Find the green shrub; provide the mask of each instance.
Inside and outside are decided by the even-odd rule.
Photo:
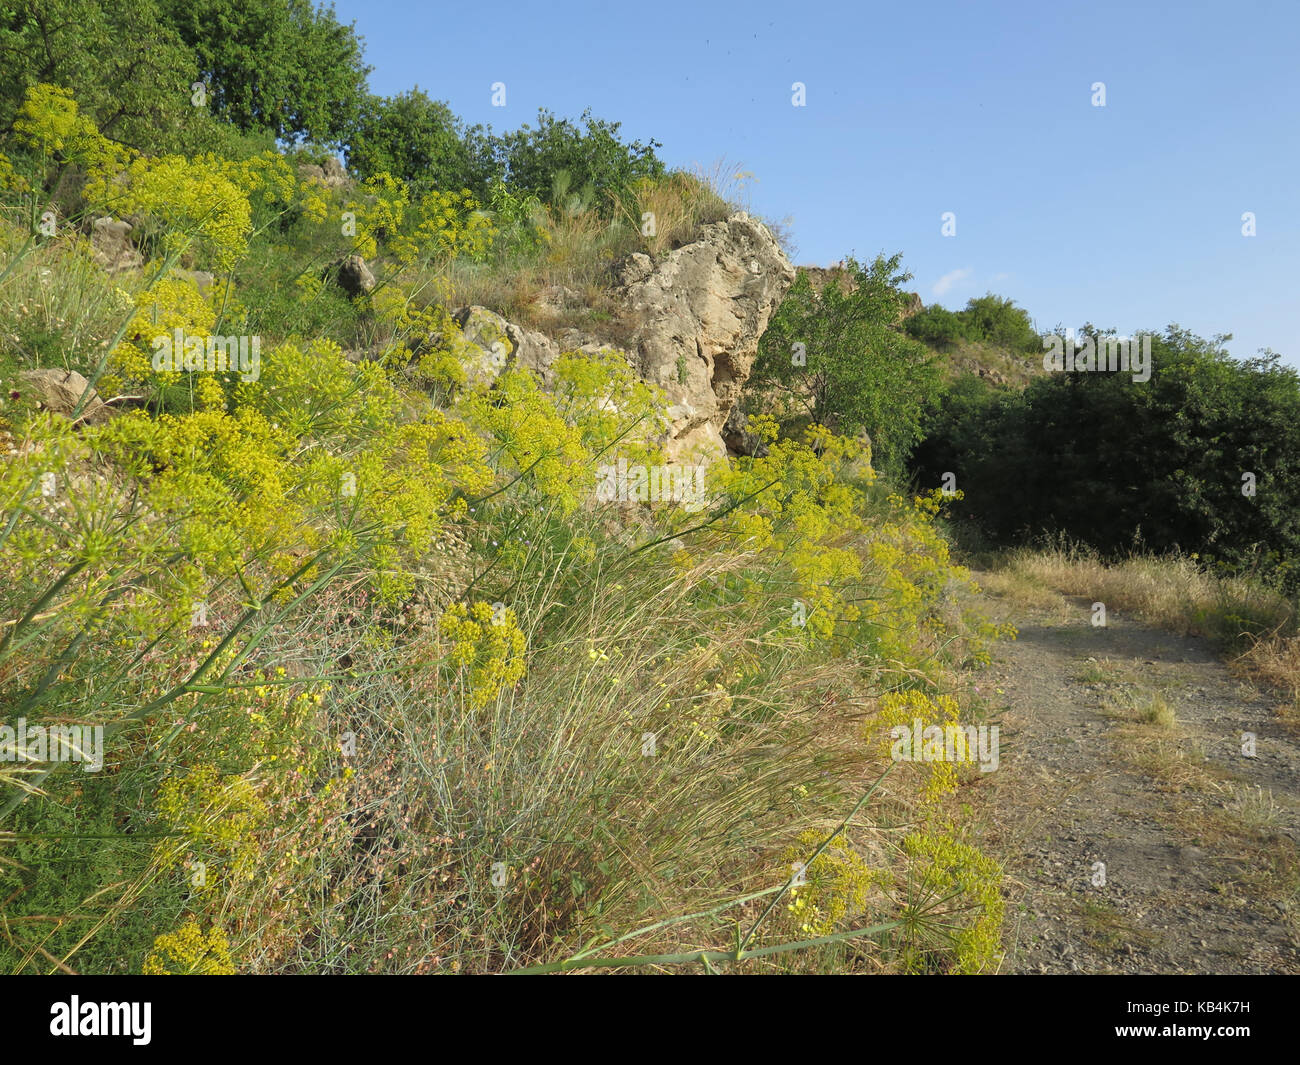
[[[1292,590],[1300,585],[1294,559],[1300,556],[1300,484],[1293,472],[1294,456],[1300,453],[1300,376],[1271,353],[1245,361],[1230,358],[1219,338],[1208,341],[1171,325],[1163,335],[1151,335],[1151,380],[1136,382],[1130,372],[1056,372],[1033,380],[1023,393],[989,392],[971,380],[955,384],[936,407],[924,441],[913,455],[912,468],[923,486],[939,485],[944,472],[953,472],[965,498],[961,508],[995,544],[1023,543],[1041,534],[1064,534],[1116,558],[1139,544],[1154,552],[1190,551],[1232,570],[1268,573]],[[1253,475],[1253,494],[1245,494],[1245,474]]]
[[[879,256],[868,268],[849,258],[846,265],[847,286],[834,279],[818,294],[805,274],[801,274],[786,295],[761,339],[750,387],[780,396],[793,426],[804,420],[848,436],[864,430],[870,435],[878,460],[886,466],[901,459],[920,434],[922,411],[938,386],[938,374],[927,348],[894,328],[907,299],[899,286],[912,276],[899,270],[900,254],[889,259]]]

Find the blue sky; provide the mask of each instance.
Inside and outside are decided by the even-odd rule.
[[[373,91],[389,95],[417,85],[468,121],[506,130],[534,120],[539,106],[575,118],[585,109],[622,124],[625,138],[662,141],[661,157],[671,166],[726,166],[754,175],[744,186],[752,211],[790,221],[800,265],[900,252],[924,301],[957,309],[990,289],[1029,309],[1040,329],[1093,323],[1128,333],[1177,323],[1204,336],[1232,333],[1231,353],[1246,358],[1265,346],[1300,364],[1300,3],[1106,2],[870,3],[708,2],[423,4],[415,0],[336,0],[336,14],[364,37]],[[505,82],[507,107],[491,106],[491,84]],[[806,107],[791,106],[792,82],[806,84]],[[956,236],[941,236],[942,214],[956,214]],[[1257,236],[1242,236],[1242,214],[1254,212]],[[1106,107],[1092,106],[1094,82],[1105,83]]]

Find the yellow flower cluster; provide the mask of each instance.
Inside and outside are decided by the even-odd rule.
[[[619,455],[631,463],[653,464],[660,461],[661,455],[655,443],[667,426],[667,400],[661,390],[642,381],[622,357],[607,348],[597,353],[569,352],[563,354],[555,363],[555,398],[561,416],[579,429],[583,446],[593,454],[602,454],[618,443]]]
[[[251,204],[265,209],[286,208],[293,203],[298,190],[294,172],[285,157],[277,152],[268,150],[243,161],[223,160],[211,155],[202,156],[203,162],[223,172],[240,189]]]
[[[582,494],[590,485],[592,456],[583,445],[581,429],[569,423],[557,408],[555,399],[542,389],[528,371],[510,369],[498,379],[491,395],[475,394],[467,402],[474,421],[485,429],[500,444],[502,472],[508,476],[527,471],[532,483],[548,498],[555,501],[563,513],[570,513],[577,507]]]
[[[933,698],[921,691],[913,689],[908,691],[887,693],[879,699],[880,712],[868,728],[877,736],[883,760],[890,760],[893,743],[889,729],[902,725],[911,731],[917,718],[921,721],[922,732],[932,725],[941,729],[959,724],[959,706],[953,696],[943,695]],[[956,790],[958,783],[958,769],[955,763],[943,759],[925,760],[920,757],[920,752],[913,752],[913,767],[924,779],[922,795],[925,802],[932,804]]]
[[[166,842],[159,845],[158,860],[163,869],[175,866],[183,853],[202,861],[211,873],[194,884],[195,893],[213,890],[221,883],[234,884],[251,879],[257,856],[253,833],[266,809],[249,779],[239,775],[222,776],[213,764],[198,765],[182,776],[170,778],[161,785],[157,800],[157,809],[164,822],[180,834],[181,843]]]
[[[169,253],[178,253],[194,245],[217,271],[228,272],[245,252],[252,227],[250,201],[238,185],[227,176],[222,165],[200,159],[191,160],[177,154],[158,157],[137,157],[121,172],[103,168],[93,173],[86,186],[86,198],[97,206],[118,215],[136,213],[152,216],[165,225],[164,246]]]
[[[503,689],[513,687],[525,674],[525,635],[518,626],[515,612],[507,608],[494,609],[493,604],[477,602],[469,606],[463,603],[453,603],[439,619],[439,631],[451,644],[448,659],[462,670],[466,670],[470,705],[477,708],[486,705]]]
[[[303,217],[316,224],[323,224],[330,215],[332,209],[330,190],[321,179],[313,176],[300,182],[297,193],[299,204]]]
[[[215,314],[209,302],[204,299],[194,281],[184,277],[167,277],[138,292],[134,298],[135,312],[120,342],[111,354],[109,374],[101,380],[100,389],[113,395],[127,383],[153,382],[160,386],[177,384],[185,375],[172,370],[154,371],[152,367],[153,339],[159,336],[171,337],[178,327],[186,337],[208,337],[215,323]]]
[[[806,622],[807,631],[816,638],[833,639],[837,624],[857,622],[861,612],[845,592],[862,574],[862,561],[852,539],[866,528],[862,494],[841,476],[845,463],[861,456],[856,442],[815,429],[804,441],[774,440],[766,456],[720,470],[719,486],[742,505],[725,519],[724,528],[743,548],[777,555],[792,571],[798,597],[809,605]]]
[[[443,261],[462,256],[479,262],[485,257],[497,233],[489,215],[483,211],[468,189],[457,192],[435,190],[425,194],[413,212],[415,223],[410,233],[396,234],[390,242],[389,247],[401,262],[410,263],[420,259],[431,261]]]
[[[912,903],[914,909],[928,909],[930,919],[939,921],[952,930],[947,933],[954,959],[951,971],[957,974],[973,974],[987,971],[998,957],[1004,906],[1001,890],[1001,870],[996,862],[948,831],[932,830],[912,832],[903,841],[904,851],[918,863],[911,876],[923,885],[923,896]]]
[[[90,119],[80,113],[70,90],[43,82],[28,89],[13,121],[14,132],[19,141],[33,147],[47,157],[56,157],[79,165],[88,170],[102,173],[113,172],[125,159],[125,151],[103,137]]]
[[[0,152],[0,191],[22,193],[28,191],[29,185],[25,178],[15,172],[12,163],[4,153]]]
[[[360,189],[361,197],[347,204],[346,210],[355,216],[356,228],[353,250],[364,258],[372,258],[378,254],[379,241],[394,236],[400,231],[409,201],[409,191],[405,183],[384,171],[368,178]]]
[[[143,975],[234,975],[236,970],[231,958],[226,936],[218,926],[214,925],[205,933],[196,919],[190,918],[173,932],[157,936],[143,966]]]
[[[388,287],[374,295],[374,308],[378,317],[393,329],[394,340],[384,356],[384,365],[392,371],[409,374],[414,370],[414,380],[421,385],[449,392],[465,384],[467,379],[465,365],[471,348],[462,331],[443,304],[434,300],[423,307],[416,307],[397,287]]]
[[[801,936],[812,938],[832,934],[844,919],[859,916],[867,905],[868,893],[874,878],[873,871],[841,835],[833,839],[822,853],[805,866],[808,857],[821,843],[825,836],[812,829],[801,832],[794,844],[782,855],[786,869],[801,869],[802,875],[788,893],[787,914]]]

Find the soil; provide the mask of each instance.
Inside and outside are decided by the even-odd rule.
[[[985,611],[1018,625],[1019,638],[998,644],[993,665],[978,682],[1000,727],[1001,765],[976,790],[985,796],[981,846],[1005,862],[1007,897],[1002,973],[1300,973],[1300,744],[1271,711],[1278,699],[1234,677],[1208,640],[1164,632],[1112,611],[1103,627],[1093,626],[1090,601],[1063,597],[1057,608],[1030,609],[1010,600],[989,598]],[[1143,720],[1152,694],[1161,697],[1174,713],[1174,723]],[[1244,732],[1255,735],[1255,757],[1243,754]]]

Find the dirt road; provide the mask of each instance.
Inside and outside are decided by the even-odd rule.
[[[1008,896],[1003,973],[1300,973],[1300,744],[1270,713],[1275,700],[1233,677],[1206,640],[1164,633],[1111,611],[1104,627],[1093,626],[1090,601],[1062,598],[1057,608],[1028,609],[1009,600],[989,599],[989,610],[1018,624],[1019,639],[999,645],[998,658],[979,683],[1001,714],[1001,766],[979,790],[986,796],[983,847],[1006,861]]]

